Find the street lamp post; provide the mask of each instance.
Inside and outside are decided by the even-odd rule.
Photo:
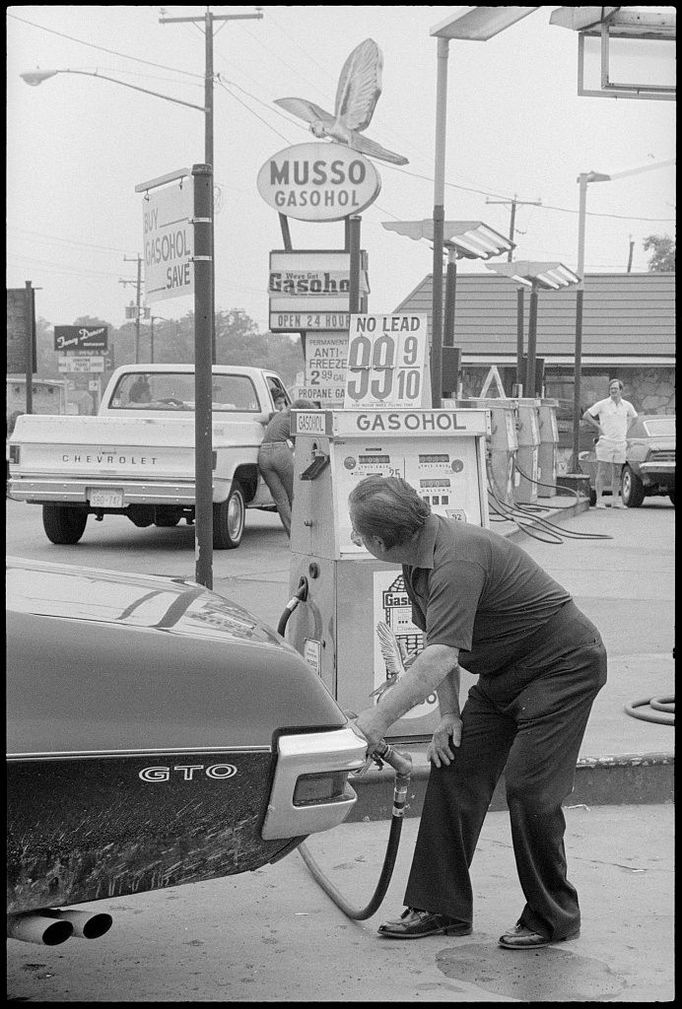
[[[577,178],[579,189],[577,273],[580,279],[577,287],[574,344],[574,388],[573,421],[572,473],[579,473],[580,431],[580,422],[582,413],[580,400],[581,396],[582,343],[583,317],[585,243],[587,188],[590,183],[608,181],[664,167],[675,164],[676,159],[670,159],[665,161],[649,164],[609,174],[592,171],[580,174]]]
[[[89,71],[69,69],[53,69],[42,71],[38,69],[34,71],[28,71],[19,75],[29,86],[37,86],[46,80],[60,74],[75,74],[88,76],[112,82],[124,87],[188,107],[204,112],[204,107],[135,85],[129,83],[96,71]]]
[[[98,72],[71,70],[32,71],[20,75],[27,84],[35,86],[60,73],[71,73],[100,78],[130,89],[203,112],[205,119],[205,163],[193,167],[195,234],[195,506],[196,532],[196,581],[210,589],[212,585],[212,383],[212,366],[216,358],[215,335],[215,307],[213,141],[213,22],[245,18],[263,18],[263,13],[236,15],[213,15],[208,7],[202,18],[160,18],[161,22],[204,20],[206,40],[205,100],[202,106],[131,84]],[[139,310],[137,323],[139,335]]]
[[[458,14],[450,16],[431,29],[430,35],[437,38],[437,72],[433,228],[432,326],[432,348],[431,363],[432,385],[432,403],[434,408],[439,408],[441,404],[443,329],[443,242],[446,130],[447,76],[449,40],[454,38],[475,41],[486,41],[538,9],[538,7],[464,7]]]
[[[214,167],[214,111],[213,92],[214,82],[213,59],[213,25],[215,21],[225,21],[239,19],[263,19],[263,13],[218,15],[214,14],[207,8],[205,14],[198,17],[160,17],[160,23],[203,21],[205,32],[205,81],[204,104],[200,105],[172,97],[165,94],[135,85],[96,71],[64,69],[35,70],[23,73],[19,76],[29,85],[37,86],[47,79],[63,73],[83,75],[97,78],[186,107],[196,109],[204,114],[204,163]],[[210,299],[211,359],[214,364],[216,359],[214,312],[215,293],[214,240],[212,223],[210,245],[211,262],[210,275]],[[211,192],[211,221],[213,223],[214,210],[213,192]]]

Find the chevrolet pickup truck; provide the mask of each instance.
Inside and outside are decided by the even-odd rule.
[[[125,514],[137,527],[175,527],[182,519],[192,524],[195,509],[194,414],[194,367],[190,364],[140,364],[119,367],[111,376],[96,416],[20,415],[9,439],[9,497],[42,507],[43,526],[49,540],[57,544],[75,544],[83,537],[89,514],[99,522],[108,514]],[[242,539],[247,508],[277,510],[258,469],[257,455],[265,427],[274,410],[274,394],[286,393],[282,379],[274,372],[253,367],[214,365],[212,394],[213,488],[213,546],[217,549],[237,549]]]

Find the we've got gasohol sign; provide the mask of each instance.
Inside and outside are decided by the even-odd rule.
[[[371,408],[406,408],[431,405],[427,368],[427,316],[423,314],[376,315],[351,315],[344,409]]]

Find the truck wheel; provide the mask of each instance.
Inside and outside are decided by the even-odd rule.
[[[218,549],[233,549],[239,546],[243,535],[245,524],[246,504],[243,490],[239,482],[234,479],[227,501],[213,505],[213,548]]]
[[[52,504],[44,504],[42,510],[43,526],[49,540],[53,543],[59,545],[67,544],[71,545],[79,542],[86,528],[88,514],[85,510]]]
[[[645,496],[644,487],[640,479],[636,476],[628,465],[625,465],[622,472],[622,488],[621,486],[622,500],[626,507],[633,508],[641,506]]]

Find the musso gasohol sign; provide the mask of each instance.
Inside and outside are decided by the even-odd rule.
[[[257,179],[257,188],[264,200],[279,213],[305,221],[334,221],[360,212],[375,200],[381,189],[381,179],[374,164],[349,147],[331,143],[310,143],[289,147],[272,156],[260,169]]]

